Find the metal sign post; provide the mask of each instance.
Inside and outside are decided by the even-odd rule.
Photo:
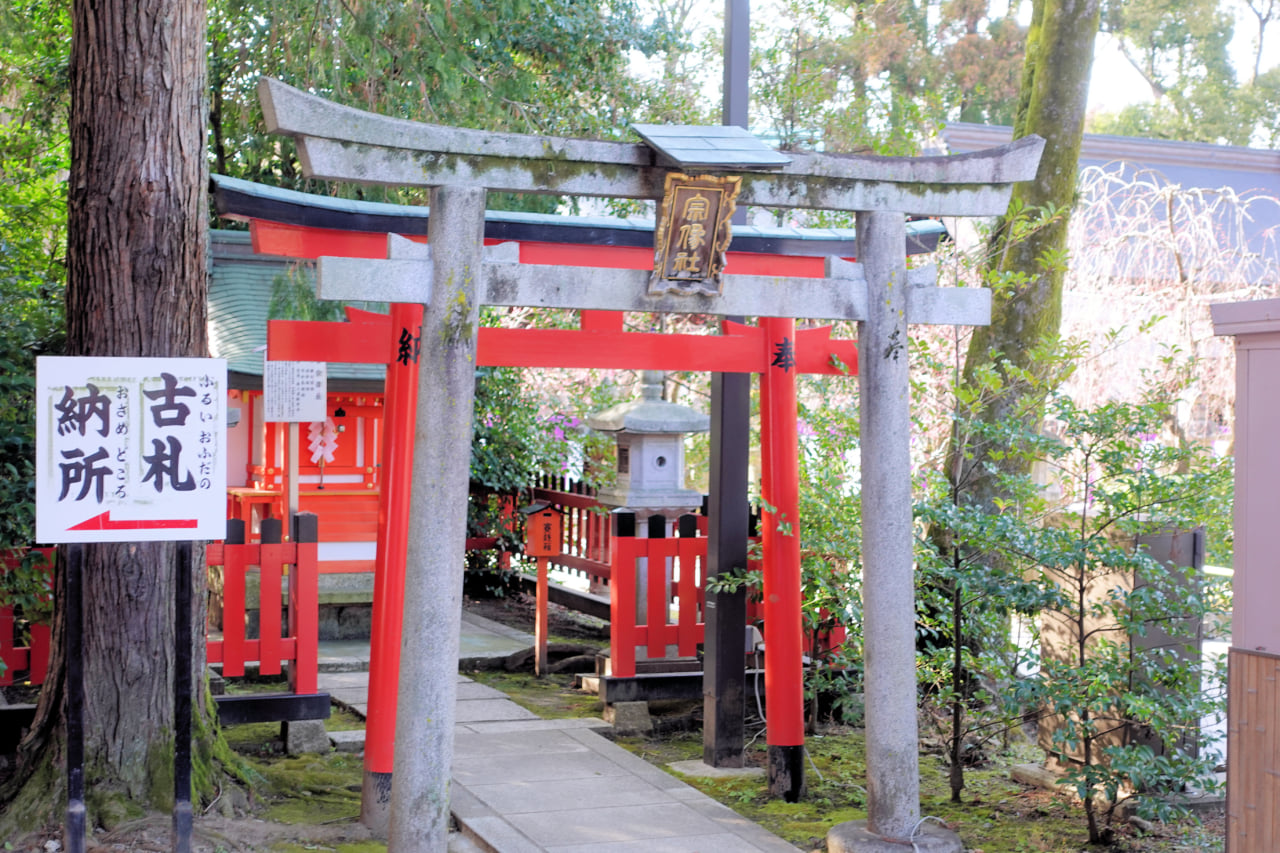
[[[65,839],[69,853],[85,853],[86,813],[84,798],[84,740],[83,733],[84,699],[82,634],[83,626],[83,547],[79,544],[71,544],[67,550],[64,584],[66,615],[64,626],[66,655],[67,776],[68,792]]]
[[[220,539],[225,531],[226,459],[226,361],[188,358],[79,358],[43,357],[37,360],[37,540],[68,545],[64,582],[65,618],[68,803],[65,838],[70,853],[83,853],[85,846],[84,753],[83,542],[178,541],[175,587],[174,761],[175,805],[173,819],[174,851],[188,853],[192,827],[191,784],[191,728],[193,704],[192,539]]]

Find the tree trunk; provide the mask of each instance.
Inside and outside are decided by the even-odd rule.
[[[69,188],[67,316],[69,356],[207,356],[206,305],[205,20],[205,0],[74,0],[70,116],[71,160]],[[85,545],[84,577],[85,787],[90,807],[122,796],[146,807],[167,808],[173,804],[174,546],[171,542]],[[51,818],[65,792],[65,781],[50,769],[61,762],[66,727],[60,700],[64,681],[60,629],[55,640],[57,665],[44,688],[35,726],[28,738],[18,779],[26,779],[26,790],[0,792],[17,796],[0,824],[13,819],[21,800],[61,792],[44,802]],[[202,685],[205,575],[202,550],[197,548],[193,566],[194,682]],[[64,623],[63,600],[56,600],[55,627]],[[195,714],[205,714],[202,697],[195,702]]]
[[[1016,377],[1017,370],[1027,370],[1039,380],[1046,380],[1047,364],[1034,353],[1040,343],[1056,339],[1060,330],[1065,267],[1062,262],[1044,264],[1044,259],[1061,258],[1067,246],[1068,213],[1074,202],[1094,47],[1099,27],[1101,0],[1035,0],[1027,46],[1014,139],[1037,133],[1047,141],[1035,180],[1015,185],[1009,213],[1000,223],[991,238],[989,268],[994,272],[1021,276],[1011,290],[994,300],[991,325],[976,329],[967,352],[963,382],[972,387],[977,372],[994,363],[1005,381],[1006,393],[995,396],[981,416],[988,424],[1019,416],[1031,427],[1043,417],[1043,394]],[[964,466],[948,465],[957,483],[964,485],[968,500],[989,506],[1000,491],[995,474],[986,467],[989,461],[980,447]],[[1062,213],[1054,222],[1020,239],[1014,235],[1013,213],[1051,205]],[[962,447],[953,446],[951,460],[964,459]],[[1003,359],[1015,368],[1012,372],[1000,366]],[[1005,460],[1002,465],[1025,463]]]
[[[1091,68],[1100,19],[1101,0],[1035,0],[1028,38],[1013,138],[1036,134],[1047,140],[1035,180],[1015,185],[1008,214],[997,225],[988,246],[988,271],[1011,277],[1016,282],[1010,289],[996,293],[990,326],[975,329],[965,361],[962,385],[978,389],[980,373],[993,364],[1001,379],[1002,392],[991,396],[976,418],[991,425],[1016,417],[1028,429],[1037,428],[1044,415],[1045,387],[1062,365],[1043,356],[1041,344],[1056,340],[1060,331],[1065,268],[1061,260],[1045,264],[1043,259],[1061,259],[1067,247],[1068,212],[1074,203]],[[1028,474],[1029,461],[1021,454],[1001,454],[994,458],[985,440],[969,441],[975,431],[953,430],[947,468],[956,502],[979,506],[994,514],[998,511],[996,500],[1001,496],[1000,473]],[[1062,213],[1052,223],[1025,236],[1017,233],[1018,212],[1051,206]],[[956,629],[949,641],[953,648],[981,649],[981,639]],[[951,543],[948,532],[939,528],[932,533],[941,550],[967,546],[964,542]],[[956,684],[967,684],[970,675],[957,664]],[[943,612],[932,612],[926,618],[943,620]],[[953,777],[953,786],[963,778],[961,769]],[[924,609],[942,608],[925,600]]]

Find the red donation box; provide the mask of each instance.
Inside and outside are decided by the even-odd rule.
[[[526,556],[537,557],[559,556],[562,552],[562,517],[559,511],[548,507],[530,513],[526,522]]]

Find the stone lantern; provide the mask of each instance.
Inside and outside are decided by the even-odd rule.
[[[710,417],[688,407],[662,400],[661,393],[664,375],[661,371],[644,371],[641,380],[641,396],[639,400],[622,403],[587,418],[587,424],[595,430],[615,433],[617,448],[617,480],[614,486],[598,493],[597,498],[602,504],[665,515],[670,519],[701,506],[703,495],[684,486],[684,436],[710,430]]]

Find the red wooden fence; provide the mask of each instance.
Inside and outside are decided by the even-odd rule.
[[[49,625],[26,623],[15,614],[13,606],[5,603],[0,603],[0,659],[4,664],[4,671],[0,673],[0,687],[14,684],[20,674],[24,675],[22,680],[34,685],[42,684],[47,675],[50,651],[51,630]],[[18,553],[0,554],[0,576],[14,569],[21,563],[22,555]],[[43,569],[52,578],[53,549],[39,549],[44,555]],[[25,623],[29,634],[29,645],[20,645],[21,640],[20,633]]]
[[[612,539],[613,567],[611,590],[611,668],[613,677],[635,677],[636,660],[641,651],[649,657],[665,657],[669,646],[674,646],[679,656],[694,657],[704,637],[704,577],[708,539],[697,535],[697,517],[684,515],[679,522],[680,537],[674,538],[643,538],[615,534]],[[639,591],[644,586],[645,621],[638,619]],[[673,605],[677,610],[675,621],[671,619]],[[667,584],[669,566],[671,582]]]
[[[318,570],[315,515],[299,513],[297,541],[283,543],[278,519],[263,520],[261,543],[242,544],[243,534],[228,533],[228,542],[210,544],[206,550],[206,562],[209,567],[222,567],[222,639],[207,640],[207,662],[222,664],[223,677],[243,676],[246,662],[257,661],[260,675],[280,675],[283,663],[289,663],[290,691],[299,694],[317,693],[318,661]],[[258,576],[259,601],[258,605],[259,627],[257,640],[246,637],[246,582],[255,569]],[[282,587],[285,576],[289,579],[287,600],[283,600]],[[287,622],[282,623],[281,612],[287,602]]]
[[[628,535],[612,535],[611,620],[611,669],[613,677],[635,677],[638,657],[663,658],[672,647],[678,657],[693,657],[704,640],[705,575],[708,550],[706,517],[687,515],[679,518],[677,538],[666,538],[665,522],[651,526],[648,539],[634,536],[634,521],[618,519]],[[814,655],[815,639],[819,654],[838,648],[846,640],[846,628],[838,625],[814,637],[806,631],[803,642],[805,654]],[[747,603],[747,622],[756,624],[763,619],[763,606],[751,596]],[[638,618],[641,586],[644,590],[644,619]],[[759,570],[759,561],[750,559],[748,569]]]

